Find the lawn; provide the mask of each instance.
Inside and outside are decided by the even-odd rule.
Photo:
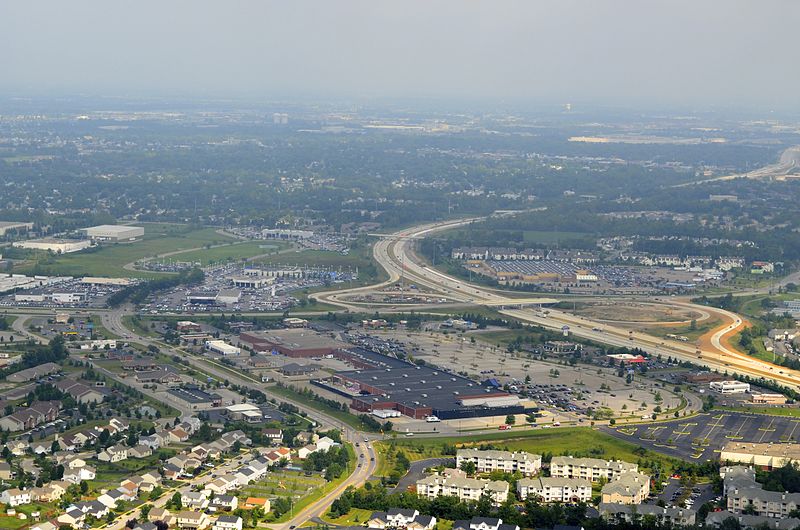
[[[198,262],[203,266],[239,261],[268,254],[273,254],[290,247],[290,243],[280,242],[248,241],[246,242],[237,242],[227,245],[211,248],[181,253],[174,256],[175,260],[187,262]]]
[[[331,518],[328,513],[324,514],[321,518],[323,521],[339,526],[363,526],[365,522],[369,519],[373,511],[371,510],[355,508],[351,508],[349,512],[346,514],[337,518]]]
[[[256,260],[253,263],[268,266],[314,266],[325,267],[345,271],[358,269],[358,282],[353,282],[352,287],[363,285],[370,285],[388,278],[384,270],[376,265],[372,257],[372,246],[364,246],[359,248],[353,248],[347,256],[337,252],[314,250],[306,250],[282,253]],[[351,284],[342,284],[340,288],[350,288]],[[330,286],[320,290],[331,290]]]
[[[193,228],[186,225],[145,224],[145,235],[142,240],[130,243],[120,243],[107,245],[95,251],[85,251],[59,256],[55,256],[42,252],[33,254],[33,258],[14,272],[76,276],[135,277],[152,278],[160,274],[141,271],[125,270],[124,265],[141,259],[179,250],[185,250],[233,241],[231,237],[218,234],[214,228]]]
[[[286,387],[280,387],[274,385],[267,387],[267,392],[275,395],[282,396],[324,413],[337,419],[356,429],[363,429],[364,427],[356,416],[340,409],[335,409],[322,402],[317,401]]]
[[[715,406],[715,410],[750,413],[755,414],[800,418],[800,408],[789,407],[785,408],[781,407],[767,407],[743,406],[739,407],[729,406]]]
[[[386,476],[395,466],[393,453],[402,450],[410,461],[445,456],[444,449],[449,446],[464,447],[476,446],[482,443],[490,443],[496,447],[505,450],[557,455],[571,454],[577,456],[624,460],[628,462],[647,461],[656,461],[665,469],[670,469],[672,460],[668,457],[654,452],[645,450],[634,444],[616,438],[588,427],[577,427],[573,428],[545,429],[514,433],[500,432],[472,436],[468,439],[461,437],[442,437],[411,440],[407,439],[398,439],[378,442],[374,444],[380,456],[379,465],[375,475]]]

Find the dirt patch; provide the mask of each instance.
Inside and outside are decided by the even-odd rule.
[[[689,323],[693,320],[701,320],[705,316],[700,312],[689,309],[670,307],[659,304],[640,302],[627,302],[615,301],[613,302],[601,302],[585,304],[576,309],[575,313],[586,318],[597,321],[629,323],[643,323],[663,325],[673,325]]]

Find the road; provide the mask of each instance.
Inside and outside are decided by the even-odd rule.
[[[652,353],[687,361],[716,370],[757,378],[764,377],[800,391],[800,372],[781,367],[734,351],[725,345],[725,338],[738,332],[744,323],[740,316],[729,311],[678,301],[670,301],[667,305],[676,305],[702,312],[711,312],[724,323],[710,338],[710,344],[700,347],[674,340],[665,339],[599,322],[554,309],[543,311],[542,307],[557,302],[555,298],[519,298],[503,291],[485,288],[445,274],[428,266],[413,252],[413,245],[418,239],[480,220],[480,217],[426,224],[402,230],[377,242],[373,249],[374,258],[389,274],[389,280],[373,286],[316,294],[318,300],[350,310],[364,310],[351,303],[352,296],[376,291],[395,284],[423,286],[453,301],[499,308],[500,313],[521,321],[560,331],[567,325],[570,334],[614,346],[639,348]]]
[[[276,399],[293,404],[303,411],[322,428],[337,428],[343,431],[343,439],[353,444],[356,455],[356,466],[353,472],[340,484],[321,498],[303,509],[286,522],[269,525],[276,530],[288,530],[294,527],[298,527],[312,519],[325,513],[335,499],[339,497],[348,486],[358,487],[368,480],[376,470],[377,456],[372,446],[372,442],[377,436],[372,433],[360,432],[325,414],[284,396],[272,395]],[[270,396],[269,388],[263,383],[244,374],[237,374],[191,354],[180,348],[176,348],[157,340],[143,336],[126,327],[122,320],[124,316],[132,313],[134,308],[126,306],[102,313],[102,323],[110,332],[146,347],[152,345],[181,357],[188,363],[222,380],[226,379],[236,384],[249,388],[259,390]],[[181,411],[185,414],[190,411]]]

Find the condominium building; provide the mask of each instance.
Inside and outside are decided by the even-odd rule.
[[[613,523],[633,523],[639,521],[645,517],[652,517],[658,526],[678,526],[685,527],[694,526],[696,519],[696,511],[678,507],[663,507],[656,505],[651,505],[643,504],[638,506],[634,506],[629,504],[611,504],[601,503],[598,509],[601,517],[606,520]]]
[[[611,504],[640,504],[646,500],[650,492],[650,477],[635,471],[629,471],[615,476],[611,481],[604,485],[601,491],[601,502]]]
[[[800,505],[800,493],[791,493],[767,491],[757,487],[741,489],[734,488],[728,492],[727,503],[728,510],[735,513],[740,513],[753,511],[757,515],[775,518],[787,518],[790,512],[797,510]]]
[[[593,458],[579,458],[571,456],[557,456],[552,458],[550,465],[550,474],[554,477],[587,479],[593,482],[597,482],[601,479],[610,480],[623,473],[638,471],[638,466],[627,462],[611,460],[611,461]]]
[[[509,491],[509,483],[504,481],[494,481],[468,478],[464,472],[456,469],[449,469],[441,474],[431,474],[417,481],[416,486],[418,495],[431,499],[441,496],[453,496],[463,500],[478,501],[482,495],[488,495],[495,505],[501,504],[507,500]]]
[[[592,494],[592,487],[591,482],[585,479],[574,479],[554,477],[540,477],[536,478],[525,478],[518,480],[517,485],[518,497],[522,500],[532,497],[538,498],[541,502],[548,503],[556,502],[563,503],[569,503],[590,502]]]
[[[478,472],[482,473],[486,473],[494,471],[501,471],[511,473],[518,472],[524,475],[530,476],[534,475],[540,471],[542,466],[542,456],[525,452],[515,452],[491,450],[462,449],[457,451],[456,463],[459,468],[466,462],[470,462],[474,463]]]

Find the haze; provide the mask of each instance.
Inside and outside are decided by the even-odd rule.
[[[746,105],[765,107],[796,105],[800,74],[796,64],[796,24],[800,17],[800,3],[789,1],[577,1],[361,1],[215,2],[191,0],[170,2],[150,1],[4,2],[0,8],[0,91],[14,95],[76,93],[115,95],[152,94],[277,97],[290,95],[364,97],[436,97],[524,101]]]

